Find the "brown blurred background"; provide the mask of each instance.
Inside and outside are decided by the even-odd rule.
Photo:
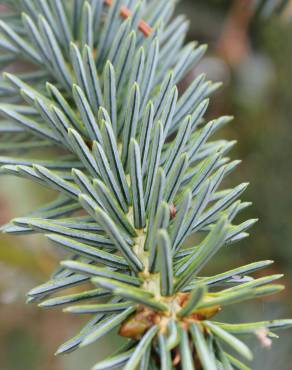
[[[214,81],[224,81],[224,86],[213,98],[209,116],[214,117],[223,114],[232,114],[236,118],[220,135],[225,138],[239,140],[231,155],[234,159],[239,158],[243,160],[239,170],[229,178],[232,185],[249,180],[251,184],[243,198],[253,202],[253,206],[245,212],[244,217],[259,217],[261,221],[252,229],[250,238],[221,253],[211,267],[215,271],[262,259],[274,259],[275,263],[270,272],[274,273],[285,272],[283,282],[288,288],[283,294],[264,300],[236,306],[223,314],[221,318],[230,321],[248,321],[292,317],[292,196],[292,15],[292,6],[288,0],[286,8],[270,15],[278,0],[273,0],[259,12],[254,11],[255,0],[182,0],[177,13],[186,13],[191,19],[189,38],[209,45],[208,54],[188,79],[203,71]],[[78,330],[83,320],[58,311],[43,311],[32,305],[25,305],[25,294],[32,287],[45,281],[60,257],[40,236],[11,237],[0,235],[0,370],[87,370],[94,364],[98,357],[109,351],[109,344],[117,340],[115,336],[102,343],[61,358],[55,358],[53,354],[59,344]],[[19,216],[52,198],[53,194],[29,182],[10,177],[1,177],[0,188],[0,225],[14,217]],[[256,353],[256,359],[252,365],[254,370],[292,370],[292,331],[281,333],[280,339],[274,340],[271,350],[262,349],[255,339],[249,340]]]

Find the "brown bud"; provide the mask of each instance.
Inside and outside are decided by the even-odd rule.
[[[177,210],[174,204],[170,204],[169,209],[170,207],[170,218],[171,220],[175,218],[177,213]]]
[[[135,339],[140,339],[146,331],[152,327],[157,321],[157,317],[156,319],[157,314],[153,311],[148,309],[143,309],[142,311],[138,312],[131,316],[128,320],[124,322],[120,329],[119,334],[124,337]]]

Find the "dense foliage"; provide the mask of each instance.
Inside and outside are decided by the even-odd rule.
[[[4,73],[0,85],[1,100],[0,111],[5,120],[0,121],[1,172],[27,178],[59,192],[56,200],[24,217],[15,219],[3,227],[3,232],[17,234],[42,232],[56,245],[70,252],[68,257],[54,273],[48,282],[30,291],[28,300],[46,308],[66,305],[65,312],[93,315],[78,334],[60,347],[57,354],[66,353],[96,341],[115,328],[127,339],[123,348],[95,366],[95,370],[125,366],[125,370],[140,369],[247,369],[234,354],[250,360],[253,356],[247,346],[235,336],[243,334],[260,334],[267,338],[275,335],[272,331],[290,326],[291,320],[238,324],[213,321],[213,317],[227,305],[282,291],[283,285],[271,284],[282,275],[254,278],[249,275],[273,262],[261,261],[234,268],[213,276],[205,276],[203,269],[221,248],[228,248],[248,235],[247,231],[257,220],[249,220],[237,225],[234,218],[250,204],[238,199],[248,184],[241,184],[232,189],[222,189],[221,183],[241,161],[232,161],[226,156],[235,143],[211,138],[221,127],[232,120],[227,115],[207,122],[204,118],[208,105],[208,98],[220,85],[206,80],[206,75],[198,75],[185,92],[178,93],[177,84],[198,62],[206,50],[206,46],[195,43],[184,44],[188,23],[183,16],[172,18],[176,1],[162,0],[143,1],[127,0],[106,1],[14,0],[7,2],[10,10],[0,22],[1,68],[5,68],[17,60],[30,71],[16,74]],[[62,295],[58,292],[75,286],[75,291]]]

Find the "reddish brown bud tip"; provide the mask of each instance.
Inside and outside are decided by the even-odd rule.
[[[174,204],[171,204],[170,207],[170,218],[171,220],[175,218],[177,213],[177,210]]]

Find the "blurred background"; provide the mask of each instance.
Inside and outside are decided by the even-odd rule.
[[[259,218],[258,224],[252,229],[250,238],[221,253],[211,268],[218,272],[229,267],[264,259],[272,259],[276,262],[270,269],[270,273],[286,273],[283,282],[288,288],[285,292],[275,297],[234,307],[220,316],[228,321],[249,321],[292,317],[292,258],[292,142],[292,2],[276,0],[262,2],[250,0],[181,0],[177,13],[186,13],[191,20],[189,38],[209,45],[208,53],[197,68],[188,76],[189,80],[203,71],[214,81],[223,81],[224,85],[214,97],[208,115],[213,118],[222,114],[233,114],[236,118],[219,136],[239,142],[231,154],[234,159],[243,159],[241,166],[228,180],[234,185],[240,182],[249,181],[250,185],[244,196],[245,200],[252,201],[253,205],[245,212],[244,218]],[[25,305],[26,291],[45,281],[58,262],[59,257],[43,238],[34,236],[15,237],[0,235],[0,370],[87,370],[94,364],[100,354],[105,355],[113,341],[117,341],[116,335],[102,343],[61,358],[55,358],[53,354],[59,344],[75,333],[82,324],[82,320],[59,311],[43,311],[32,305]],[[53,198],[53,194],[29,182],[10,177],[1,177],[0,188],[0,224],[4,224],[11,218],[22,215],[39,205]],[[263,349],[255,338],[250,340],[257,357],[251,367],[256,370],[292,370],[292,335],[290,331],[280,333],[280,339],[275,339],[271,349]]]

